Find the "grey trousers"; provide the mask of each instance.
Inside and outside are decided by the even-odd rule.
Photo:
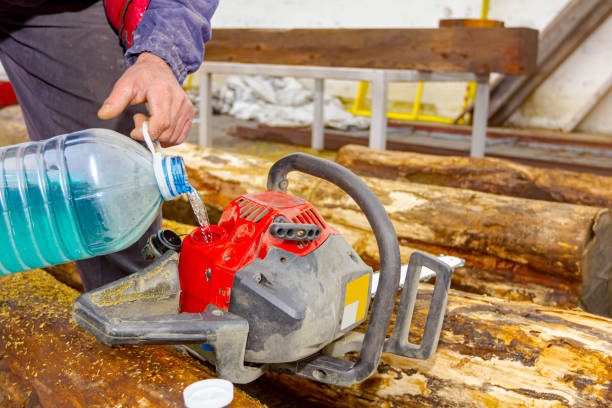
[[[147,112],[144,106],[132,107],[114,120],[104,121],[97,119],[97,111],[125,69],[122,49],[117,36],[107,21],[101,1],[49,1],[35,7],[17,7],[8,5],[9,1],[0,0],[0,59],[14,88],[23,111],[30,138],[35,141],[83,129],[96,127],[112,129],[127,135],[133,127],[132,117],[135,112]],[[140,251],[149,236],[161,228],[161,213],[142,238],[128,249],[109,255],[78,261],[77,265],[86,291],[93,289],[145,267],[148,263],[141,258]]]

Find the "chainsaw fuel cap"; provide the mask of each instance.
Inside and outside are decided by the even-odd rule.
[[[233,384],[229,381],[221,379],[208,379],[196,382],[186,387],[183,392],[184,402],[187,408],[222,408],[227,406],[232,402],[234,394],[233,388]]]

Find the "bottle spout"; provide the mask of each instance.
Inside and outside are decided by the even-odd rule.
[[[182,194],[187,193],[192,189],[188,181],[188,177],[183,159],[180,157],[163,157],[161,161],[161,175],[156,170],[156,177],[161,194],[165,200],[170,200],[175,197]]]
[[[153,143],[148,132],[148,122],[143,122],[143,136],[147,146],[151,152],[153,157],[153,168],[160,192],[164,200],[168,201],[181,194],[189,192],[192,189],[188,181],[188,177],[182,157],[166,157],[163,152],[161,146],[157,141]]]

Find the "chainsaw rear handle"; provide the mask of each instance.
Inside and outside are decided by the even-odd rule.
[[[381,267],[379,286],[373,301],[372,311],[367,327],[358,362],[349,368],[343,364],[344,360],[334,359],[324,356],[314,359],[295,374],[308,378],[338,385],[347,385],[364,380],[370,376],[377,367],[382,353],[399,283],[401,263],[398,240],[393,226],[384,208],[372,190],[357,176],[346,168],[336,163],[303,153],[295,153],[282,158],[273,165],[269,171],[267,185],[268,190],[286,191],[288,185],[287,174],[292,171],[299,171],[329,181],[342,189],[357,203],[369,222],[376,239],[380,255]]]
[[[420,251],[415,251],[410,258],[404,286],[392,335],[386,342],[383,351],[411,358],[426,359],[433,355],[437,347],[446,309],[453,267],[435,257]],[[408,340],[410,329],[422,267],[427,267],[435,273],[436,279],[434,288],[420,345],[411,343]]]

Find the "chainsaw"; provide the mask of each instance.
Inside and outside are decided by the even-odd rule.
[[[292,374],[324,383],[345,386],[365,380],[377,369],[382,351],[412,358],[425,359],[431,356],[437,347],[445,311],[453,266],[422,252],[413,253],[409,262],[392,336],[386,336],[399,286],[401,261],[397,237],[391,222],[380,201],[361,179],[341,165],[303,153],[295,153],[282,158],[270,168],[267,185],[268,191],[243,195],[232,201],[224,211],[217,225],[211,225],[212,240],[206,241],[200,228],[182,238],[168,230],[161,231],[149,252],[158,258],[144,270],[77,297],[73,309],[73,320],[105,344],[163,344],[186,345],[191,353],[215,365],[218,376],[236,383],[249,383],[269,370]],[[381,269],[377,281],[373,283],[373,271],[338,232],[306,200],[287,194],[287,173],[298,171],[332,182],[351,196],[369,221],[378,245]],[[422,267],[434,271],[436,280],[421,343],[413,344],[407,341]],[[368,321],[362,334],[353,330]],[[360,352],[356,358],[346,357],[347,352]]]

